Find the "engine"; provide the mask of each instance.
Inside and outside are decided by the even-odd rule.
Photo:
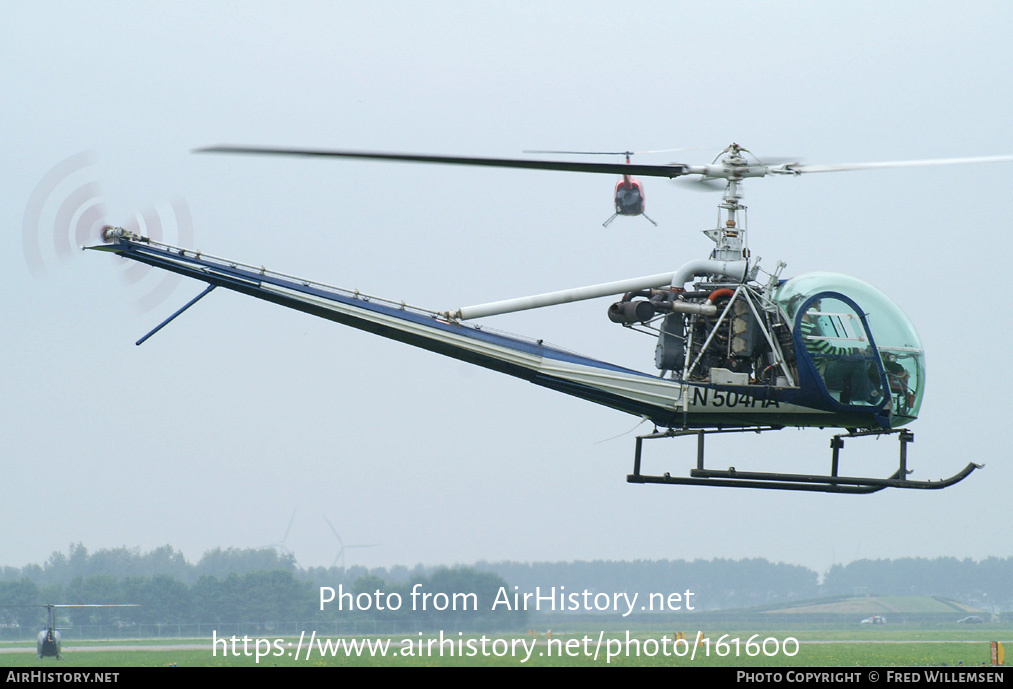
[[[655,365],[659,370],[672,372],[673,377],[681,378],[689,365],[689,380],[711,381],[713,369],[723,369],[723,373],[746,374],[740,382],[759,382],[772,359],[769,347],[749,299],[745,297],[735,298],[735,290],[723,287],[711,291],[683,292],[659,289],[628,293],[622,300],[611,305],[608,312],[610,320],[628,326],[651,324],[656,332]]]

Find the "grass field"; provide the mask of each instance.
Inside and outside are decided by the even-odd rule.
[[[439,639],[429,636],[355,638],[355,642],[371,641],[373,651],[337,646],[338,653],[322,653],[319,644],[307,660],[305,642],[299,657],[294,655],[299,639],[261,640],[259,663],[256,657],[256,641],[251,639],[245,655],[241,638],[237,645],[237,655],[224,653],[221,642],[213,655],[208,639],[185,639],[127,644],[117,641],[65,646],[63,660],[39,659],[23,644],[0,644],[0,668],[136,667],[369,666],[617,666],[783,667],[928,666],[979,666],[990,661],[990,640],[997,640],[1013,650],[1013,629],[965,629],[907,630],[895,628],[888,630],[810,630],[794,632],[782,630],[760,633],[707,633],[707,640],[695,646],[692,641],[675,643],[671,636],[639,633],[601,635],[596,631],[555,636],[550,642],[543,634],[536,640],[530,636],[449,636],[443,641],[441,657]],[[387,641],[383,658],[376,648]]]

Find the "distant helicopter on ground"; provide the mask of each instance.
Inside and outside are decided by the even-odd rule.
[[[1004,156],[828,165],[762,161],[737,144],[731,144],[709,165],[657,165],[512,159],[328,150],[216,146],[198,152],[327,157],[569,171],[673,178],[691,176],[708,183],[724,182],[717,227],[703,231],[715,244],[708,258],[692,261],[671,272],[444,311],[422,309],[157,242],[120,227],[103,228],[104,245],[90,247],[197,279],[209,287],[138,341],[142,342],[219,286],[472,363],[650,420],[655,432],[637,437],[631,482],[720,486],[846,493],[871,493],[885,488],[938,489],[953,485],[981,466],[971,463],[954,476],[935,482],[908,479],[907,446],[915,437],[905,426],[917,418],[925,388],[924,348],[912,324],[891,300],[866,282],[845,275],[821,272],[781,279],[784,262],[764,271],[750,255],[741,186],[746,178],[896,167],[1011,162],[1013,156]],[[610,321],[655,338],[655,374],[628,369],[531,340],[466,323],[472,319],[611,295],[623,295],[607,309]],[[845,429],[831,440],[831,469],[829,474],[802,474],[705,468],[704,439],[708,434],[778,430],[789,426]],[[838,458],[845,438],[898,435],[900,465],[886,478],[840,475]],[[643,440],[687,436],[697,438],[697,463],[688,476],[646,475],[640,471]]]
[[[61,608],[140,607],[136,604],[47,604],[43,605],[26,605],[0,606],[10,608],[46,608],[47,612],[46,628],[40,631],[37,636],[37,658],[53,657],[61,660],[62,639],[60,631],[57,627],[56,609]]]
[[[61,658],[61,636],[60,631],[56,629],[56,622],[54,608],[63,606],[54,605],[50,604],[45,606],[47,609],[47,628],[39,632],[37,636],[37,653],[39,658],[52,657]]]

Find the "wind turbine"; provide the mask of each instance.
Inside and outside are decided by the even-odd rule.
[[[324,518],[338,542],[340,547],[331,566],[332,568],[338,565],[339,561],[342,569],[346,568],[346,550],[356,548],[365,548],[376,547],[381,544],[352,544],[346,545],[336,529],[325,515]]]
[[[294,509],[287,527],[283,536],[280,541],[266,546],[264,547],[275,549],[282,558],[286,558],[291,557],[294,561],[294,555],[286,545],[287,539],[289,535],[296,515],[297,509]]]

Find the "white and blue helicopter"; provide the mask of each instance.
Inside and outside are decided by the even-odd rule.
[[[897,167],[1011,162],[1013,155],[830,165],[762,161],[734,143],[707,165],[575,162],[328,150],[222,146],[198,149],[206,153],[325,157],[550,170],[671,178],[683,177],[724,186],[717,226],[704,232],[715,244],[708,258],[688,262],[676,271],[442,311],[425,309],[161,243],[121,227],[106,226],[101,233],[105,244],[91,247],[208,283],[205,290],[138,341],[144,341],[218,286],[465,361],[649,420],[655,431],[637,438],[630,482],[739,487],[843,493],[872,493],[886,488],[941,489],[959,482],[982,465],[970,463],[954,476],[936,481],[910,480],[906,450],[914,435],[906,426],[917,418],[925,390],[925,353],[915,328],[899,307],[873,286],[847,275],[821,272],[781,279],[784,262],[763,274],[749,252],[742,200],[743,180],[771,176]],[[615,324],[656,337],[654,372],[634,370],[470,323],[483,317],[608,296],[620,297],[608,308],[608,318]],[[703,443],[708,434],[773,431],[789,427],[842,428],[832,439],[829,474],[801,474],[706,468]],[[900,462],[893,474],[883,478],[842,475],[838,467],[845,438],[897,435]],[[640,471],[643,440],[686,436],[697,439],[697,461],[689,476],[649,475]]]

